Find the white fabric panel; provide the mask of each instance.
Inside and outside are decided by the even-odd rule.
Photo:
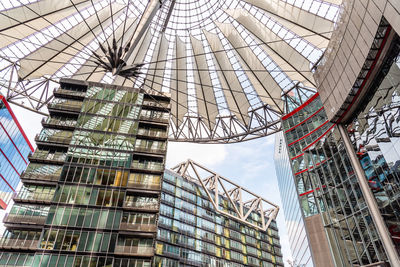
[[[21,67],[19,71],[19,77],[26,79],[38,78],[44,75],[53,73],[65,64],[62,62],[67,62],[85,46],[95,38],[93,34],[87,29],[87,25],[85,23],[81,23],[76,26],[39,49],[30,54],[20,61]],[[96,16],[92,16],[85,22],[90,26],[96,36],[101,33],[101,27]],[[111,21],[109,10],[104,9],[97,13],[103,25],[108,25]],[[43,64],[43,60],[49,61]],[[78,39],[79,43],[75,40]]]
[[[159,38],[161,39],[160,44],[158,49],[155,49],[155,51],[152,58],[152,64],[150,64],[150,69],[147,76],[146,84],[152,88],[153,90],[161,92],[162,89],[163,79],[166,63],[168,47],[168,41],[165,36],[164,34]]]
[[[188,111],[187,83],[187,74],[186,67],[187,69],[186,60],[186,50],[185,43],[177,37],[176,39],[173,56],[172,67],[172,77],[170,85],[171,89],[171,112],[175,123],[177,128],[180,126],[183,121],[184,116]]]
[[[98,60],[95,56],[91,56],[72,77],[76,79],[85,80],[96,82],[100,82],[104,75],[104,71],[101,71],[103,67],[93,67],[97,64],[94,61]],[[125,29],[125,35],[129,36],[135,29],[135,22],[136,18],[128,18],[127,25],[130,25],[128,29]],[[123,23],[115,30],[115,37],[119,44],[121,42],[123,30]],[[110,35],[107,40],[107,43],[112,44],[113,35]],[[102,55],[102,51],[100,47],[95,51],[98,55]],[[126,37],[124,42],[126,42]]]
[[[269,13],[268,15],[272,20],[276,21],[289,30],[294,33],[311,43],[316,47],[321,48],[319,49],[326,48],[329,42],[329,39],[316,34],[315,33],[300,26],[290,21],[281,18],[273,14]],[[226,10],[227,13],[234,18],[239,16],[242,15],[248,15],[247,11],[243,9],[229,9],[231,10]]]
[[[128,66],[129,65],[143,63],[144,59],[149,48],[150,43],[152,39],[153,35],[152,35],[150,30],[147,30],[144,36],[140,41],[133,53],[131,54],[130,58],[126,60]]]
[[[246,125],[248,125],[249,121],[248,110],[250,105],[241,85],[236,75],[223,46],[220,39],[217,35],[210,33],[206,31],[203,31],[208,41],[216,59],[217,63],[217,71],[218,77],[226,99],[228,106],[230,110],[240,121]]]
[[[277,35],[268,28],[263,25],[251,15],[242,15],[242,14],[234,18],[255,36],[266,44],[262,46],[267,50],[267,54],[279,65],[282,70],[287,71],[286,74],[293,80],[300,81],[306,86],[314,87],[314,79],[310,69],[310,62],[294,48],[284,41]],[[297,73],[301,71],[301,75]]]
[[[156,72],[157,62],[160,50],[160,48],[162,36],[159,36],[156,42],[151,60],[150,64],[147,66],[149,67],[147,73],[145,83],[145,89],[154,89],[153,86],[154,83],[153,82],[155,78],[154,76]],[[161,88],[161,85],[160,87],[157,88]]]
[[[58,1],[50,0],[43,0],[32,3],[28,5],[24,5],[14,8],[7,10],[2,11],[0,14],[0,32],[6,28],[14,26],[20,23],[36,19],[40,17],[56,11],[59,15],[59,10],[66,8],[73,7],[71,1],[77,6],[81,3],[88,2],[90,3],[90,0],[57,0]]]
[[[195,89],[196,93],[197,101],[198,114],[202,117],[206,119],[206,123],[210,131],[212,131],[215,125],[215,120],[218,113],[218,108],[216,102],[215,96],[207,63],[204,47],[201,41],[192,36],[190,36],[192,48],[193,48],[193,61],[194,73]]]
[[[253,52],[252,50],[238,32],[232,24],[228,24],[216,23],[221,31],[229,41],[233,48],[240,48],[235,50],[239,55],[241,59],[241,64],[245,70],[246,74],[260,98],[263,102],[268,104],[277,110],[283,110],[283,106],[284,104],[281,98],[281,88],[275,81],[270,74],[265,68],[262,63]],[[252,70],[258,70],[253,72]]]
[[[145,33],[149,28],[150,23],[158,10],[160,6],[160,1],[158,0],[150,0],[147,5],[146,8],[143,13],[139,20],[139,22],[136,30],[134,34],[130,40],[131,40],[131,46],[129,47],[133,47],[136,48],[141,40],[142,40]],[[129,50],[126,57],[130,58],[130,51]]]
[[[244,1],[268,12],[269,13],[274,14],[285,19],[303,26],[308,29],[315,32],[320,33],[330,32],[333,28],[333,22],[304,10],[284,2],[280,0],[244,0]],[[331,35],[331,33],[326,33],[325,36],[329,38]]]
[[[62,0],[58,1],[50,0],[42,0],[26,6],[22,6],[4,11],[0,12],[0,48],[4,47],[26,37],[51,25],[77,12],[69,0]],[[92,5],[90,0],[75,0],[74,2],[79,10]],[[94,1],[95,4],[98,1]],[[23,24],[19,23],[27,22]]]

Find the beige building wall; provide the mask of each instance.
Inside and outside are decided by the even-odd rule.
[[[318,66],[314,75],[319,93],[329,119],[335,121],[342,112],[340,108],[347,108],[346,99],[351,102],[352,97],[349,95],[354,84],[359,74],[372,45],[382,16],[389,22],[395,32],[400,33],[400,0],[344,0],[342,4],[341,14],[335,30],[324,56]]]
[[[305,222],[307,230],[314,262],[315,266],[335,267],[334,261],[333,261],[329,245],[324,226],[322,220],[320,213],[312,216],[305,218]]]

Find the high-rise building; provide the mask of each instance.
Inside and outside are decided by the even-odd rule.
[[[171,170],[167,170],[164,175],[161,197],[160,213],[156,246],[155,267],[170,266],[226,266],[232,267],[251,266],[264,267],[283,266],[282,255],[277,226],[275,220],[278,210],[277,206],[268,202],[220,175],[192,161],[188,160]]]
[[[322,245],[314,246],[316,241],[325,243],[330,252],[333,266],[361,266],[370,264],[374,266],[400,266],[399,218],[400,158],[399,143],[400,131],[399,116],[400,52],[399,23],[397,19],[400,15],[397,2],[392,0],[384,1],[370,1],[354,1],[354,5],[344,5],[341,20],[331,40],[325,56],[316,66],[315,76],[319,93],[286,115],[282,117],[283,130],[289,153],[289,158],[294,175],[294,181],[310,241],[310,247],[317,267],[320,259],[318,250]]]
[[[299,196],[297,192],[293,177],[293,173],[288,156],[286,142],[282,132],[275,135],[275,142],[274,161],[278,183],[282,204],[282,209],[284,213],[289,242],[293,260],[294,266],[298,266],[309,267],[314,266],[307,230],[301,208],[299,202]]]
[[[34,150],[26,135],[13,112],[10,106],[4,96],[0,94],[0,171],[0,209],[6,209],[11,199],[14,192],[16,191],[19,184],[21,175],[28,165],[29,162],[28,157]]]
[[[60,88],[55,91],[53,101],[48,106],[50,116],[42,122],[44,127],[36,138],[37,150],[30,158],[31,162],[22,177],[23,186],[14,199],[14,204],[4,222],[7,228],[0,242],[0,266],[149,266],[154,253],[153,249],[156,232],[156,220],[159,209],[159,200],[166,147],[169,112],[169,98],[157,93],[150,94],[138,89],[72,80],[62,80]],[[142,221],[148,221],[147,227],[142,227]]]
[[[30,158],[30,164],[22,176],[23,186],[13,199],[15,203],[4,220],[7,229],[0,241],[0,266],[142,266],[203,266],[204,262],[212,266],[261,266],[274,267],[283,266],[278,232],[275,220],[279,207],[230,182],[218,189],[217,180],[192,180],[187,172],[166,172],[163,180],[169,113],[169,98],[160,93],[149,94],[140,89],[64,79],[54,94],[54,100],[48,106],[50,116],[42,122],[44,128],[36,138],[38,148]],[[227,180],[221,176],[215,176],[218,181]]]

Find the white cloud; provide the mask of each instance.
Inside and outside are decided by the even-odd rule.
[[[225,145],[217,144],[196,144],[192,143],[172,142],[168,142],[167,163],[167,167],[169,168],[173,167],[178,164],[187,160],[187,159],[191,159],[202,165],[209,167],[215,166],[221,163],[226,159],[227,155],[227,150]]]

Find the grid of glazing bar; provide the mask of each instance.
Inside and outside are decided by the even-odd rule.
[[[137,89],[66,80],[56,92],[54,101],[49,104],[50,119],[43,121],[44,128],[37,138],[38,149],[31,158],[32,163],[24,174],[24,185],[14,199],[16,203],[5,220],[7,230],[0,243],[1,250],[0,265],[9,266],[150,266],[154,251],[154,242],[165,153],[169,111],[169,98],[149,95]]]
[[[327,121],[326,115],[318,95],[315,95],[312,99],[283,119],[286,140],[292,141],[288,145],[293,170],[295,174],[295,182],[303,212],[306,217],[320,213],[324,223],[332,254],[337,266],[353,266],[358,264],[363,265],[379,262],[386,261],[386,256],[362,194],[339,133],[334,125]],[[325,125],[328,130],[314,131]]]
[[[282,132],[275,135],[275,146],[274,161],[278,184],[282,202],[282,209],[284,213],[289,242],[293,260],[297,265],[304,265],[304,267],[310,267],[314,266],[311,252],[310,243],[307,233],[305,222],[299,202],[299,197],[297,193],[292,170],[288,156],[286,143]]]
[[[214,266],[266,266],[270,267],[283,265],[278,233],[275,220],[267,231],[262,231],[225,216],[216,212],[200,184],[190,181],[171,171],[167,170],[164,174],[164,179],[162,188],[160,212],[156,249],[155,266],[203,266],[207,264]],[[220,209],[233,212],[233,207],[229,207],[228,200],[221,197]],[[260,217],[252,216],[251,220],[260,221]]]

